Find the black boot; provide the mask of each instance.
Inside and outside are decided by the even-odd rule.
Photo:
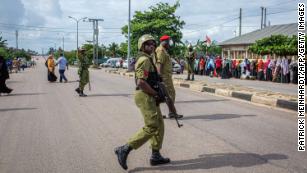
[[[184,80],[190,80],[190,74],[188,74],[188,77]]]
[[[162,164],[166,164],[170,162],[170,159],[169,158],[165,158],[161,156],[160,152],[157,150],[153,150],[152,153],[152,157],[151,155],[150,162],[151,166],[154,166]]]
[[[192,74],[192,79],[190,80],[194,81],[194,74]]]
[[[80,90],[79,96],[82,97],[86,97],[87,95],[83,93],[83,90]]]
[[[80,90],[79,87],[74,90],[79,94],[80,94]]]
[[[13,89],[11,89],[7,87],[6,87],[3,92],[4,93],[10,94],[11,93]]]
[[[180,115],[176,113],[171,112],[168,114],[168,118],[172,119],[173,118],[177,117],[177,119],[179,119],[183,118],[183,115]]]
[[[115,154],[117,155],[118,161],[122,168],[126,170],[128,169],[127,164],[127,158],[129,153],[132,149],[127,143],[126,145],[118,147],[115,150]]]

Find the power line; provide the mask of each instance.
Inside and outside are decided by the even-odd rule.
[[[281,11],[277,12],[267,13],[267,15],[277,14],[282,13],[286,13],[298,10],[296,9],[289,9],[291,10]],[[255,17],[262,16],[258,14],[256,15],[252,15],[242,16],[245,18],[251,17]]]
[[[280,2],[277,4],[272,5],[268,6],[265,7],[269,8],[267,7],[273,7],[274,5],[274,7],[283,5],[291,2],[295,2],[295,0],[288,0],[290,1]]]
[[[238,17],[234,18],[230,20],[216,25],[212,25],[208,27],[205,27],[201,29],[199,29],[192,31],[186,32],[186,35],[188,33],[192,33],[201,31],[205,29],[208,30],[217,26],[219,26],[233,21],[238,19]]]

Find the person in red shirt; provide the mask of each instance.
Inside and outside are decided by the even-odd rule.
[[[204,73],[205,61],[203,57],[200,58],[199,67],[200,71],[200,75],[203,75]]]
[[[218,78],[220,76],[221,70],[222,60],[220,56],[217,56],[216,60],[215,61],[216,67],[216,71]]]
[[[258,65],[257,69],[258,73],[257,76],[258,74],[258,80],[264,80],[264,64],[262,59],[259,59],[258,61]]]

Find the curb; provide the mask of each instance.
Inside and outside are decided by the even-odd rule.
[[[248,101],[251,101],[252,99],[252,94],[240,92],[233,91],[231,95],[232,97]]]
[[[205,92],[213,94],[222,96],[231,97],[242,100],[251,102],[268,106],[286,109],[294,111],[297,111],[298,107],[298,102],[294,101],[265,96],[266,95],[261,95],[261,92],[257,93],[253,92],[239,91],[234,91],[230,89],[224,88],[219,88],[211,86],[209,86],[205,84],[193,83],[189,83],[181,79],[175,78],[173,81],[174,85],[180,87],[189,89],[193,91],[200,92]],[[113,70],[105,70],[105,72],[114,74],[118,74],[122,76],[126,76],[132,78],[134,78],[134,74],[124,72],[120,72]]]

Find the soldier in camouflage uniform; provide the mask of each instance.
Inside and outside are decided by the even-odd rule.
[[[159,80],[159,77],[153,62],[153,57],[154,51],[156,47],[156,43],[154,39],[151,35],[143,35],[138,41],[138,45],[139,53],[135,67],[135,77],[137,86],[135,94],[135,102],[137,106],[140,110],[144,119],[145,124],[136,134],[131,137],[125,145],[116,148],[115,151],[119,163],[124,170],[128,169],[126,161],[129,153],[132,149],[136,150],[144,144],[149,140],[151,145],[152,150],[152,154],[150,160],[150,165],[156,165],[169,163],[171,159],[162,157],[159,151],[162,147],[164,132],[164,123],[161,112],[159,104],[159,100],[163,98],[155,88],[156,85]]]
[[[185,54],[185,57],[187,61],[188,65],[188,78],[187,76],[186,80],[190,80],[190,76],[192,73],[192,79],[191,79],[193,82],[194,78],[194,67],[195,55],[195,51],[194,53],[192,44],[189,44],[188,46],[188,50]]]
[[[171,57],[168,52],[170,48],[170,43],[171,39],[170,36],[166,35],[165,35],[160,38],[160,45],[157,47],[156,52],[156,64],[158,73],[161,77],[163,82],[164,83],[168,93],[174,104],[176,94],[175,89],[173,84],[172,75],[172,61]],[[173,112],[169,111],[168,117],[171,118],[175,118],[176,115],[178,119],[184,117],[181,115],[177,115]]]
[[[75,90],[79,95],[81,97],[85,97],[88,95],[84,94],[84,88],[87,83],[89,83],[89,71],[88,69],[90,65],[90,61],[89,60],[85,54],[85,50],[86,49],[82,48],[78,51],[80,51],[79,58],[79,67],[78,71],[79,79],[79,87],[76,89]]]

